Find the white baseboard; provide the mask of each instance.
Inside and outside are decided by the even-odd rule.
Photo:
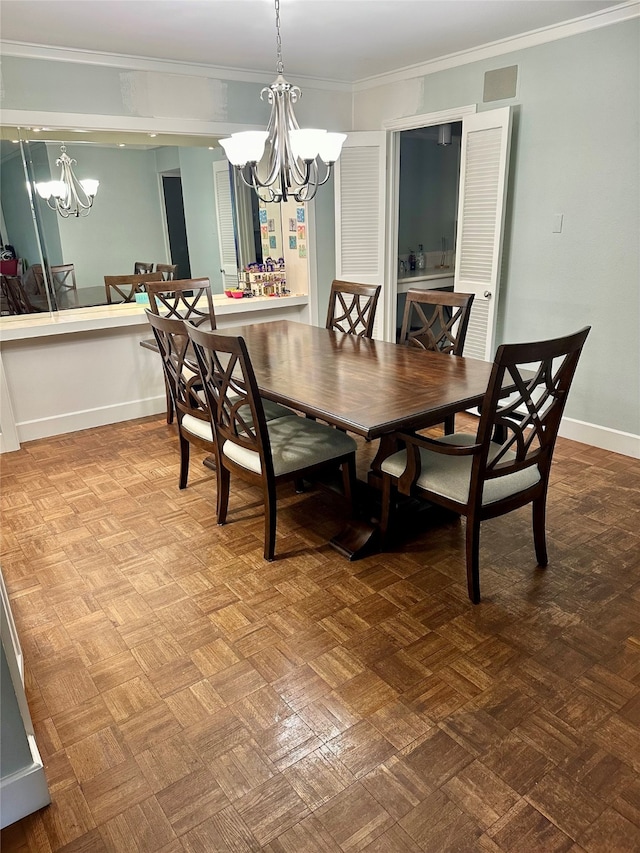
[[[565,417],[562,420],[559,433],[562,437],[634,458],[640,458],[640,436],[596,425]]]
[[[134,401],[107,407],[62,414],[55,417],[19,423],[16,425],[20,443],[34,440],[161,413],[166,410],[166,400],[164,395],[146,399]],[[614,452],[634,458],[640,458],[640,436],[565,417],[562,421],[559,433],[562,437]]]
[[[20,443],[63,434],[138,418],[161,413],[166,411],[166,399],[164,395],[146,399],[131,401],[110,406],[80,411],[65,413],[52,417],[16,423]]]

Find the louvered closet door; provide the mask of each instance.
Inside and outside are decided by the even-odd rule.
[[[385,220],[386,206],[386,132],[361,132],[349,134],[335,168],[336,238],[336,279],[369,284],[384,285]],[[378,339],[383,339],[384,321],[384,294],[382,290],[377,305],[373,336]]]
[[[224,287],[235,287],[238,282],[238,274],[235,235],[229,168],[227,161],[213,162],[214,188],[217,216],[218,240]]]
[[[510,107],[464,117],[462,139],[458,226],[454,291],[475,293],[463,355],[491,361],[495,354],[495,331],[498,297],[511,127]]]

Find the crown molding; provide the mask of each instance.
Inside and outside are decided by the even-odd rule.
[[[86,131],[161,133],[189,136],[199,136],[216,139],[238,131],[250,129],[262,129],[254,125],[231,123],[212,122],[197,120],[162,118],[72,113],[45,112],[37,110],[23,110],[3,109],[1,114],[2,124],[6,126],[27,128],[34,127],[45,127],[55,130],[76,129]]]
[[[612,8],[595,12],[590,15],[536,30],[513,37],[492,42],[482,46],[435,59],[357,81],[352,85],[354,93],[440,72],[456,67],[491,58],[580,34],[614,24],[640,17],[640,0],[626,0],[628,1]]]
[[[257,72],[239,68],[220,67],[172,60],[152,59],[121,54],[112,54],[87,50],[45,46],[31,43],[8,41],[0,41],[0,52],[3,56],[108,67],[131,71],[141,71],[190,76],[195,76],[227,81],[255,83],[263,86],[268,85],[267,81],[275,78],[275,71]],[[295,75],[296,85],[302,83],[305,87],[322,90],[341,91],[351,93],[353,84],[327,79],[306,77],[301,75]]]
[[[297,82],[314,89],[356,93],[378,87],[432,74],[452,68],[491,58],[591,31],[603,27],[640,17],[640,0],[628,0],[620,5],[579,18],[486,44],[482,46],[359,80],[352,84],[325,78],[317,78],[295,75]],[[271,72],[259,72],[238,68],[228,68],[192,63],[66,48],[11,41],[0,41],[0,53],[4,56],[109,67],[133,71],[142,71],[200,77],[237,82],[246,82],[264,85]]]

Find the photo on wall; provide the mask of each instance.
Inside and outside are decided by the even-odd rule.
[[[297,230],[297,234],[298,240],[305,240],[306,238],[306,226],[304,225],[298,225]]]
[[[296,249],[297,245],[297,237],[293,235],[289,235],[289,248],[292,249]]]
[[[306,243],[298,243],[298,252],[299,258],[306,258],[307,256],[307,252]]]
[[[277,246],[277,241],[275,236],[270,234],[269,239],[269,245],[271,249],[276,248]]]
[[[297,220],[300,224],[305,222],[305,211],[304,207],[298,207],[296,212],[297,214]]]
[[[293,218],[289,218],[289,231],[292,232],[296,232],[296,220]]]

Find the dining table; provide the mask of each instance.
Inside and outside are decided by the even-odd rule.
[[[493,365],[482,360],[453,356],[337,332],[288,320],[221,327],[216,333],[243,337],[249,352],[260,394],[266,398],[369,440],[380,439],[380,444],[369,473],[368,486],[375,487],[380,481],[380,463],[394,447],[393,436],[396,431],[419,430],[441,423],[445,417],[477,406],[481,403],[487,388]],[[369,552],[376,530],[367,519],[354,519],[330,544],[350,559],[355,559]]]

